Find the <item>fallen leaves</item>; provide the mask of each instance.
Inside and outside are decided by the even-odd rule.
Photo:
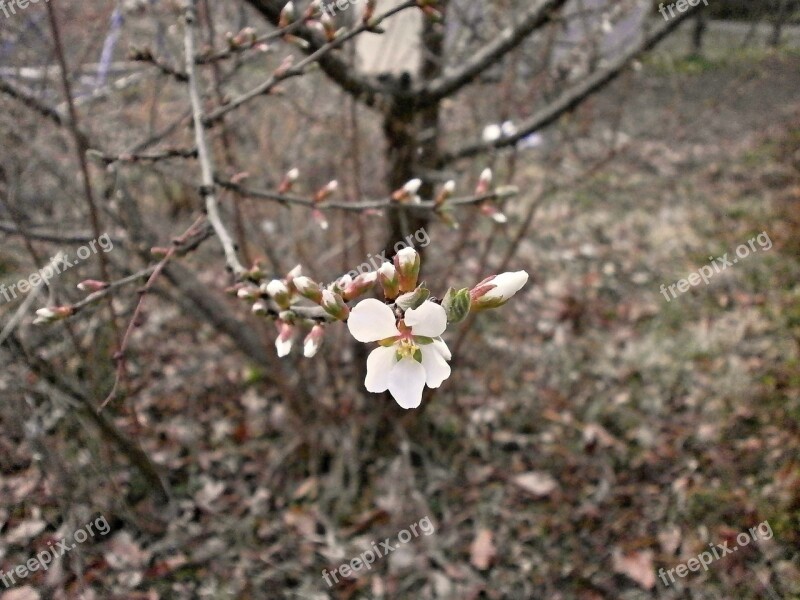
[[[518,475],[513,479],[514,483],[525,491],[538,498],[546,497],[558,488],[558,483],[551,475],[545,472],[533,471]]]
[[[481,529],[476,536],[470,547],[470,562],[476,569],[485,570],[489,568],[493,563],[497,554],[497,550],[494,544],[492,531],[487,529]]]
[[[647,550],[625,553],[617,547],[612,554],[613,569],[615,573],[625,575],[645,589],[651,589],[655,586],[656,580],[655,570],[653,561],[654,555],[652,550]]]

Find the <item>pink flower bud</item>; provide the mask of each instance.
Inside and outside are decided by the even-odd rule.
[[[505,214],[500,211],[494,202],[490,201],[482,202],[480,209],[483,214],[489,217],[494,221],[499,224],[505,224],[508,220]]]
[[[493,179],[493,174],[491,169],[487,168],[481,173],[475,194],[480,195],[486,194],[489,190]]]
[[[496,308],[503,305],[512,297],[527,283],[529,276],[527,272],[523,271],[507,272],[487,278],[470,291],[470,296],[472,303],[472,307],[477,310]]]
[[[94,280],[85,280],[77,285],[77,288],[82,291],[97,292],[108,288],[109,284],[105,282]]]
[[[392,263],[386,262],[378,269],[378,276],[386,299],[391,300],[395,299],[400,293],[400,286],[396,268]]]
[[[394,192],[392,196],[392,199],[399,202],[404,202],[410,200],[414,201],[415,203],[419,202],[418,192],[422,184],[422,180],[416,178],[409,181],[400,189]]]
[[[291,351],[293,345],[294,327],[286,322],[280,320],[275,322],[279,332],[275,344],[278,356],[283,357],[287,356]]]
[[[437,196],[434,203],[438,206],[440,206],[450,198],[451,198],[455,190],[456,186],[455,181],[450,180],[444,185],[442,189]]]
[[[420,269],[420,258],[417,252],[410,246],[399,251],[394,258],[394,264],[399,276],[399,287],[401,292],[408,292],[413,291],[416,287]]]
[[[329,227],[329,223],[326,217],[323,212],[318,209],[312,209],[312,219],[317,223],[321,230],[326,231]]]
[[[317,192],[314,198],[314,202],[318,204],[325,200],[337,191],[339,185],[337,180],[332,180]]]
[[[299,177],[299,171],[296,167],[287,172],[278,188],[278,194],[284,194],[292,190],[293,185]]]
[[[320,18],[324,33],[327,41],[330,42],[334,40],[336,36],[336,27],[334,22],[330,15],[325,11]]]
[[[378,273],[374,272],[364,273],[359,275],[353,280],[344,286],[344,291],[343,296],[346,301],[350,301],[360,296],[370,290],[376,282],[378,278]]]
[[[304,341],[304,349],[303,353],[306,358],[311,358],[316,355],[323,341],[325,331],[323,326],[319,325],[315,325],[307,336]]]
[[[69,306],[62,306],[58,307],[54,307],[38,309],[36,312],[36,317],[33,322],[33,324],[46,324],[66,319],[74,313],[74,309]]]

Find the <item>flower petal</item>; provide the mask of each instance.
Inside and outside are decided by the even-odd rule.
[[[365,381],[366,388],[369,392],[376,393],[380,393],[386,391],[389,387],[389,376],[396,363],[396,349],[393,345],[389,347],[378,347],[369,354],[367,361],[367,373]]]
[[[407,357],[398,362],[391,371],[389,377],[389,390],[396,401],[402,408],[407,409],[415,408],[420,405],[426,378],[426,372],[423,366],[412,358]]]
[[[411,327],[412,334],[416,336],[437,337],[444,333],[447,323],[447,313],[443,307],[430,301],[426,301],[416,309],[410,309],[406,311],[404,319],[405,324]]]
[[[433,344],[436,348],[444,358],[444,359],[448,361],[452,359],[452,355],[446,343],[440,338],[435,338]]]
[[[376,299],[366,299],[353,308],[348,319],[348,327],[350,332],[356,340],[364,343],[377,341],[401,335],[397,328],[395,316],[391,308]]]
[[[293,345],[293,341],[291,337],[283,340],[280,336],[276,338],[275,344],[278,356],[282,358],[289,355],[291,351]]]
[[[523,271],[505,272],[494,277],[488,283],[496,286],[483,297],[486,299],[500,299],[506,301],[516,294],[527,282],[529,278],[528,272]]]
[[[434,344],[421,346],[422,362],[426,375],[426,383],[429,388],[437,388],[451,375],[451,369],[441,352]]]

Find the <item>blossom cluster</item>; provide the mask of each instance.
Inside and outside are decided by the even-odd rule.
[[[253,302],[252,309],[255,314],[274,318],[278,329],[275,345],[280,357],[290,355],[298,329],[310,328],[303,343],[303,356],[313,357],[319,349],[327,326],[337,321],[346,322],[350,333],[358,342],[378,344],[368,356],[365,388],[372,393],[389,392],[402,408],[411,409],[420,405],[424,388],[438,388],[451,374],[450,361],[453,355],[442,337],[448,327],[464,320],[469,313],[501,307],[528,282],[526,271],[509,272],[489,277],[470,289],[449,289],[441,300],[432,297],[429,290],[418,282],[422,259],[413,247],[401,249],[391,260],[383,263],[377,271],[356,276],[345,275],[326,285],[317,282],[302,273],[301,267],[296,267],[284,277],[259,284],[245,283],[231,289],[241,298]],[[351,303],[377,289],[383,298],[366,298],[351,307]]]

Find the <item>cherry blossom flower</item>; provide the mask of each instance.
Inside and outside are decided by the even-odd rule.
[[[407,409],[415,408],[420,405],[424,387],[437,388],[451,375],[451,369],[447,362],[452,358],[447,346],[440,336],[444,333],[447,323],[446,311],[439,305],[429,301],[422,303],[418,308],[406,310],[404,317],[398,321],[393,310],[387,305],[375,299],[367,299],[355,306],[349,316],[348,327],[354,338],[363,343],[380,342],[380,346],[371,352],[367,361],[366,389],[373,393],[381,393],[388,390],[401,407]]]

